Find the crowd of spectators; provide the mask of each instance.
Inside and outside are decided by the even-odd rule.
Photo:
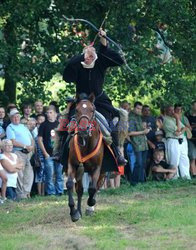
[[[58,125],[58,108],[55,102],[51,102],[48,107],[44,107],[42,101],[38,99],[32,108],[31,104],[24,104],[20,112],[14,104],[9,104],[6,111],[5,107],[0,107],[0,133],[1,143],[0,166],[0,179],[1,195],[0,202],[3,203],[6,199],[17,200],[23,199],[31,197],[32,191],[40,195],[62,195],[64,190],[63,176],[62,171],[62,165],[56,161],[54,161],[52,153],[55,136],[55,129]],[[34,113],[32,112],[34,107]]]
[[[55,158],[53,152],[55,137],[55,129],[58,127],[61,116],[57,105],[54,101],[44,108],[42,100],[37,100],[32,108],[31,104],[25,104],[20,111],[15,104],[9,104],[7,108],[0,107],[0,138],[1,142],[0,163],[0,191],[1,189],[0,203],[4,203],[5,199],[18,200],[28,198],[34,193],[40,195],[54,195],[61,196],[64,192],[64,176],[62,172],[63,166]],[[181,178],[190,179],[196,177],[196,100],[185,116],[183,111],[183,107],[179,104],[162,108],[160,116],[154,117],[151,113],[150,107],[139,102],[135,102],[133,107],[127,102],[122,102],[121,107],[129,112],[128,127],[128,135],[125,142],[124,149],[124,153],[129,163],[125,167],[125,176],[132,185],[144,182],[151,178],[157,181]],[[116,183],[120,184],[119,174],[109,174],[110,186],[114,187]],[[84,175],[84,189],[86,189],[89,182],[88,175]]]
[[[142,183],[149,179],[160,180],[176,179],[181,178],[190,179],[196,177],[196,101],[194,101],[189,111],[185,113],[181,104],[169,105],[161,109],[160,116],[155,117],[151,114],[151,110],[148,105],[144,105],[140,102],[135,102],[133,109],[131,111],[131,106],[126,102],[121,103],[121,107],[126,109],[129,113],[129,125],[128,136],[124,147],[126,156],[129,163],[126,167],[126,175],[131,184],[135,185],[138,183]]]

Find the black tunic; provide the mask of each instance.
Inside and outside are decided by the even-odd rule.
[[[106,72],[107,68],[110,67],[118,66],[123,64],[123,60],[119,54],[111,49],[105,46],[101,45],[98,54],[98,58],[95,62],[94,67],[90,69],[84,68],[81,63],[84,59],[84,55],[75,56],[69,61],[64,71],[63,75],[63,79],[67,82],[72,82],[76,83],[76,94],[86,93],[88,95],[94,93],[96,98],[95,103],[96,108],[104,117],[110,121],[116,116],[118,116],[118,112],[114,108],[110,100],[107,95],[103,91],[103,85]]]

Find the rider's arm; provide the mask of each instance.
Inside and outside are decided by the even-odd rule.
[[[99,50],[98,57],[101,58],[102,61],[106,66],[107,67],[121,66],[124,62],[119,53],[111,49],[107,46],[105,46],[101,44]]]
[[[108,67],[121,66],[124,62],[124,61],[118,52],[117,52],[113,50],[108,47],[108,43],[106,39],[103,36],[107,34],[102,30],[100,32],[100,45],[98,57],[100,58],[103,64],[105,64],[106,69]]]

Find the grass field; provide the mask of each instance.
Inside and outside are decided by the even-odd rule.
[[[69,217],[69,212],[67,204],[67,196],[57,197],[36,197],[26,201],[14,202],[15,203],[8,202],[0,207],[0,250],[26,249],[109,249],[196,249],[196,180],[190,181],[180,181],[160,183],[149,183],[135,187],[131,187],[127,184],[122,185],[120,189],[109,189],[98,193],[96,211],[95,216],[89,217],[84,216],[81,220],[76,223],[72,223]],[[84,195],[83,204],[83,211],[85,208],[87,195]]]

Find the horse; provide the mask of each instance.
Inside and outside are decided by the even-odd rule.
[[[68,165],[67,174],[68,178],[66,184],[68,195],[68,204],[70,209],[70,213],[71,219],[74,222],[78,221],[82,216],[81,204],[82,200],[83,191],[82,178],[84,171],[89,173],[91,179],[89,185],[88,192],[89,196],[87,202],[88,208],[86,211],[86,215],[91,215],[94,210],[94,206],[96,203],[96,193],[100,187],[103,182],[104,174],[101,170],[104,154],[104,144],[102,134],[100,130],[99,125],[95,119],[95,108],[94,104],[95,97],[93,93],[89,96],[85,95],[80,95],[76,102],[75,113],[75,120],[76,124],[73,136],[70,140],[69,144],[69,148]],[[75,204],[73,196],[74,178],[76,182],[77,204],[77,208],[75,208]]]

